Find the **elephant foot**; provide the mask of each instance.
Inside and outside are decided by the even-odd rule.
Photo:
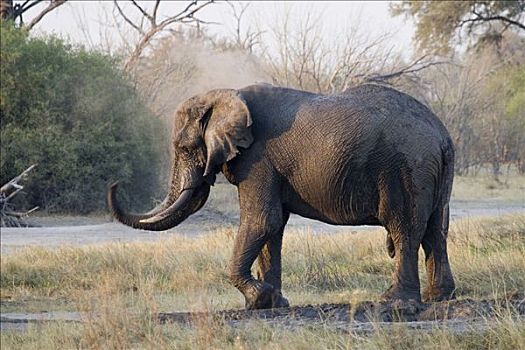
[[[278,308],[289,307],[289,303],[287,299],[283,297],[280,290],[277,290],[267,283],[258,281],[245,293],[246,305],[247,310],[261,309]]]
[[[450,300],[456,299],[455,290],[455,289],[436,288],[428,287],[423,291],[422,295],[423,294],[422,298],[424,302],[434,302]]]
[[[393,302],[400,301],[404,302],[411,301],[421,302],[421,298],[419,290],[407,290],[406,288],[402,288],[397,286],[391,286],[386,292],[381,295],[381,299],[385,301],[391,301]]]

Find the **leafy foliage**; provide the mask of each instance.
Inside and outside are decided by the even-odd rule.
[[[499,176],[517,170],[521,173],[525,173],[525,91],[523,87],[525,83],[525,37],[512,32],[505,32],[498,46],[479,46],[474,50],[468,50],[452,60],[450,64],[432,67],[418,74],[418,79],[411,81],[405,80],[402,88],[428,105],[442,120],[451,134],[456,147],[455,172],[460,175],[475,174],[490,169],[495,180],[499,180]]]
[[[392,5],[392,14],[397,15],[403,14],[416,20],[416,29],[415,40],[421,50],[448,53],[456,38],[461,42],[463,31],[466,31],[467,37],[474,43],[499,42],[503,33],[510,28],[525,32],[525,27],[523,20],[525,16],[525,3],[521,0],[512,1],[403,1],[399,4]]]
[[[38,162],[39,166],[26,190],[25,205],[37,205],[50,211],[71,211],[84,213],[104,208],[105,188],[111,180],[121,179],[124,185],[135,185],[123,201],[136,207],[148,206],[150,197],[156,190],[158,183],[159,147],[166,138],[166,133],[157,119],[151,117],[137,96],[133,86],[117,67],[117,61],[106,55],[74,47],[57,38],[30,38],[25,30],[18,30],[4,22],[1,28],[1,83],[0,106],[1,134],[1,163],[0,182],[4,183],[32,163]]]

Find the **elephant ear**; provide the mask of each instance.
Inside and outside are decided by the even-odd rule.
[[[210,109],[204,114],[208,117],[204,120],[205,129],[204,138],[207,150],[207,155],[206,166],[204,176],[214,175],[222,164],[231,160],[239,153],[239,147],[247,148],[253,143],[253,137],[250,128],[252,121],[248,107],[242,97],[234,90],[216,90],[209,93],[212,102]]]

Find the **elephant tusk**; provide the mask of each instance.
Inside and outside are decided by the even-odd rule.
[[[182,209],[187,205],[193,194],[194,190],[192,187],[191,189],[187,189],[183,190],[179,197],[172,205],[162,212],[156,215],[149,218],[140,220],[139,222],[148,224],[157,222],[166,218],[170,216],[176,212]]]

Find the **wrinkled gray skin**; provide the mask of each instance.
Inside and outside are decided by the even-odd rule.
[[[418,250],[421,245],[425,251],[428,282],[423,294],[424,300],[442,300],[454,297],[454,283],[449,264],[446,245],[449,213],[448,205],[453,179],[454,150],[450,137],[439,119],[426,107],[414,99],[393,89],[377,85],[367,84],[330,96],[264,85],[256,85],[237,90],[215,90],[193,97],[180,105],[175,115],[173,143],[174,163],[171,175],[171,187],[164,202],[146,215],[125,214],[115,199],[116,185],[111,186],[108,192],[108,202],[113,215],[124,224],[144,230],[166,230],[178,224],[202,207],[218,172],[222,171],[230,183],[238,187],[240,206],[240,228],[235,240],[229,275],[232,283],[245,295],[247,309],[281,307],[288,306],[288,301],[281,295],[281,251],[283,230],[291,213],[337,225],[381,225],[388,231],[387,247],[396,264],[392,284],[383,297],[390,300],[421,300],[418,272]],[[257,277],[251,276],[251,267],[257,258],[259,267]]]

